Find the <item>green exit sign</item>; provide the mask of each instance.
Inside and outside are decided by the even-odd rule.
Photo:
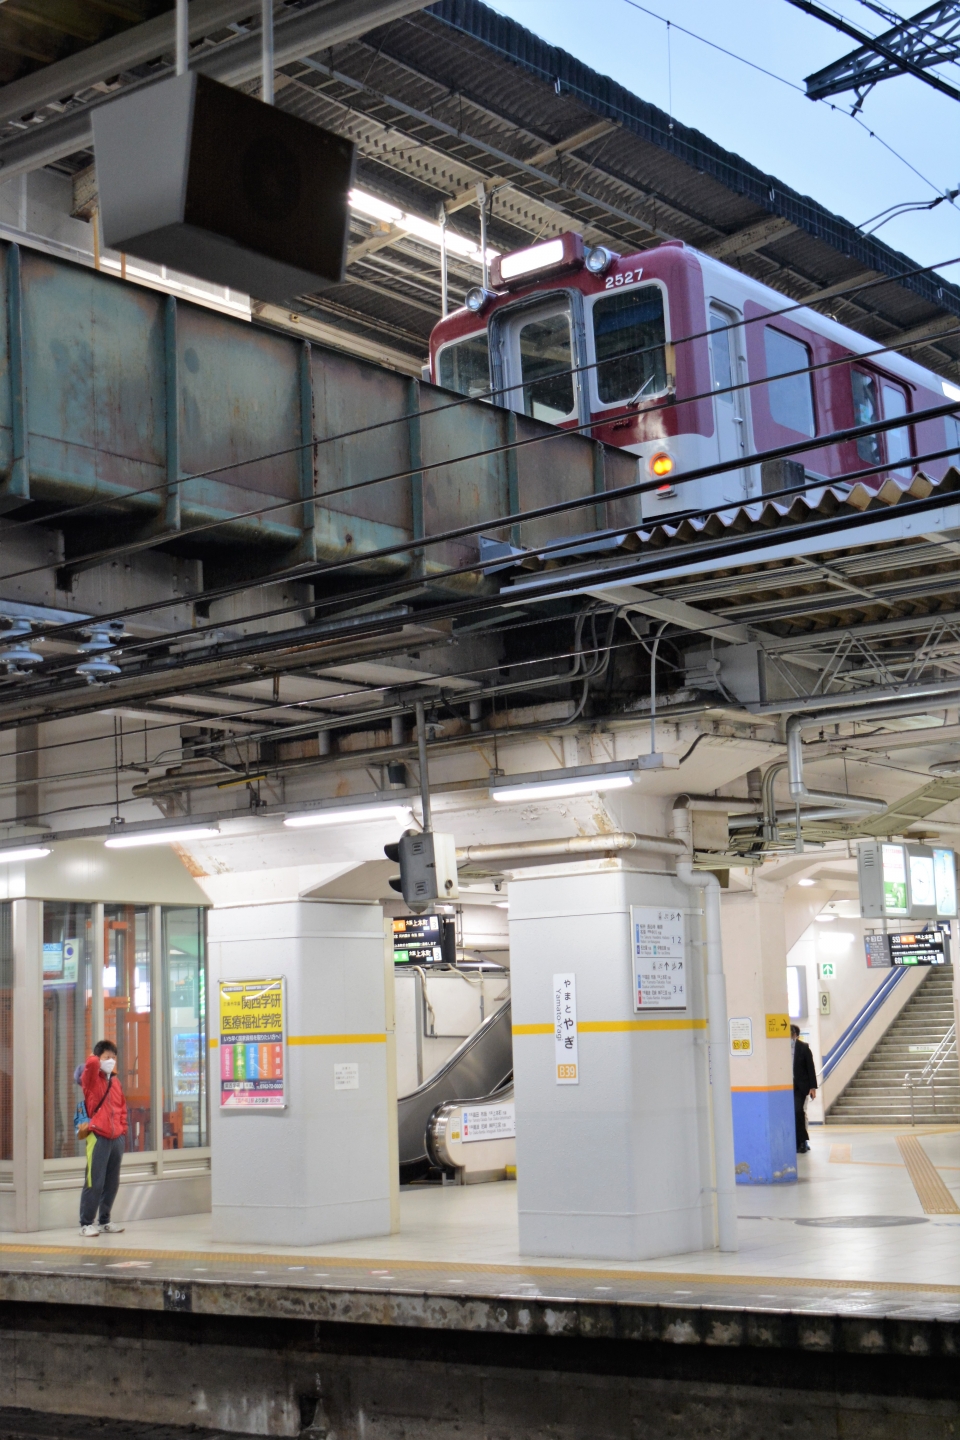
[[[820,963],[820,972],[821,978],[835,978],[835,962],[829,961]]]

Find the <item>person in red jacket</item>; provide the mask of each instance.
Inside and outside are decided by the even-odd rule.
[[[121,1165],[127,1128],[127,1106],[116,1071],[118,1050],[111,1040],[100,1040],[83,1066],[81,1081],[87,1115],[85,1143],[87,1160],[85,1181],[80,1200],[80,1234],[86,1237],[97,1237],[101,1232],[120,1233],[126,1227],[111,1222],[111,1212],[119,1187]]]

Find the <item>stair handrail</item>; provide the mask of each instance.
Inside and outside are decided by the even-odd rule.
[[[906,977],[908,967],[896,966],[881,983],[828,1052],[823,1056],[822,1067],[822,1081],[826,1080],[852,1046],[869,1023],[883,1006],[898,984]]]
[[[911,1072],[906,1072],[902,1088],[908,1088],[911,1113],[911,1126],[915,1125],[914,1106],[914,1089],[929,1086],[932,1094],[934,1113],[936,1115],[936,1077],[951,1052],[956,1052],[956,1023],[950,1027],[928,1060],[919,1076],[914,1078]]]

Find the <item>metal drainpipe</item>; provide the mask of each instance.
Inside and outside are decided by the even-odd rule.
[[[737,1252],[738,1241],[734,1146],[728,1041],[727,1002],[723,964],[720,913],[720,884],[715,874],[694,870],[690,859],[678,859],[675,872],[683,884],[700,889],[703,897],[706,946],[706,980],[708,1011],[708,1046],[712,1112],[719,1249],[724,1252]],[[689,809],[683,806],[673,809],[673,835],[683,844],[685,854],[692,857],[692,827]]]
[[[881,813],[888,808],[886,802],[868,797],[810,790],[804,783],[801,730],[810,724],[818,723],[817,718],[794,715],[787,722],[786,731],[789,792],[792,800],[797,804],[804,801],[817,803],[844,810],[867,814]]]
[[[265,103],[273,106],[275,78],[273,0],[261,0],[262,58],[262,76],[261,99]]]
[[[643,853],[660,854],[679,857],[686,853],[682,841],[663,837],[638,835],[627,832],[615,832],[611,834],[543,840],[524,841],[499,844],[483,844],[457,848],[457,864],[488,862],[535,862],[539,858],[612,853],[633,850]]]
[[[175,13],[175,72],[178,77],[187,74],[189,49],[188,6],[188,0],[176,0]]]

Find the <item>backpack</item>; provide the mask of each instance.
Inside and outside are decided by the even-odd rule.
[[[107,1089],[90,1116],[87,1112],[84,1098],[80,1099],[76,1108],[74,1118],[74,1125],[76,1137],[84,1141],[91,1132],[90,1123],[107,1098],[113,1078],[112,1073],[108,1078]],[[74,1072],[75,1083],[80,1084],[84,1065],[80,1064]]]

